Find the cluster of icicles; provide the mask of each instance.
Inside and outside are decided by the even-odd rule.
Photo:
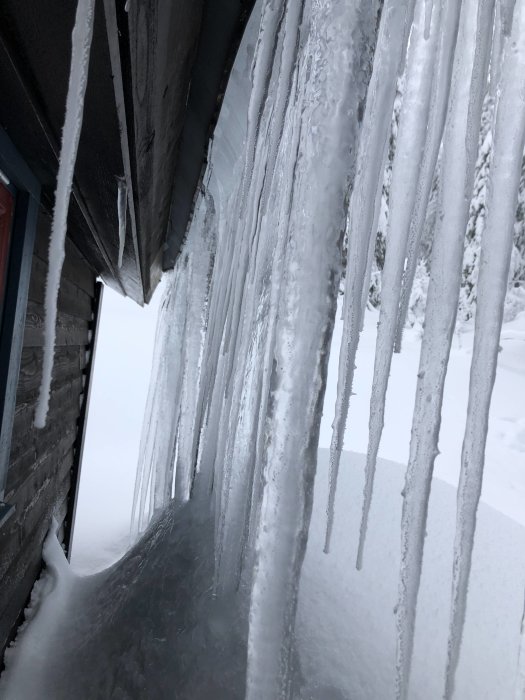
[[[432,471],[437,454],[443,391],[460,290],[463,248],[473,188],[483,100],[490,89],[497,103],[493,125],[494,149],[478,286],[478,306],[458,498],[448,658],[444,696],[452,697],[462,635],[478,502],[480,496],[489,407],[495,373],[525,135],[525,1],[465,0],[385,0],[383,5],[367,2],[266,0],[253,64],[246,139],[235,187],[209,186],[201,197],[187,243],[168,284],[159,324],[159,345],[146,420],[142,458],[137,483],[135,522],[139,529],[173,497],[184,501],[200,489],[213,495],[216,518],[216,585],[224,592],[246,582],[251,589],[247,698],[286,697],[298,579],[307,539],[324,384],[341,270],[341,235],[348,233],[343,336],[330,462],[331,466],[326,551],[330,546],[337,479],[358,344],[367,299],[391,119],[398,77],[404,73],[405,89],[393,166],[386,252],[371,403],[365,489],[357,562],[362,567],[392,353],[399,351],[431,187],[440,150],[442,175],[404,499],[401,530],[402,558],[396,614],[398,632],[396,698],[407,697]]]
[[[216,587],[220,594],[246,586],[250,596],[247,690],[249,700],[285,697],[289,694],[290,657],[299,578],[307,540],[327,365],[342,267],[342,243],[347,238],[343,336],[330,462],[331,476],[326,547],[328,551],[334,515],[334,499],[357,350],[367,298],[389,133],[397,80],[404,73],[406,83],[393,166],[386,254],[371,404],[365,492],[357,565],[362,566],[392,352],[399,350],[432,181],[440,149],[442,174],[402,517],[402,558],[396,615],[398,629],[396,698],[407,697],[429,496],[438,443],[444,383],[457,310],[464,238],[472,193],[483,99],[490,89],[495,100],[492,162],[478,285],[478,300],[468,409],[461,461],[445,696],[451,698],[461,643],[489,412],[508,275],[515,213],[525,136],[525,0],[264,0],[253,62],[244,146],[235,167],[220,169],[219,137],[210,161],[215,168],[199,198],[186,244],[168,281],[159,320],[157,346],[135,494],[134,521],[138,532],[172,499],[211,498],[216,520]]]

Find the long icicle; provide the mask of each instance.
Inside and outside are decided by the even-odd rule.
[[[49,404],[54,358],[56,334],[57,306],[62,268],[65,256],[65,241],[67,229],[67,218],[75,165],[83,118],[84,101],[88,75],[89,61],[94,19],[94,0],[78,0],[75,22],[72,35],[72,50],[66,109],[58,171],[49,251],[45,298],[45,317],[42,377],[34,420],[35,428],[45,428]]]
[[[368,453],[367,458],[363,508],[356,567],[361,568],[369,513],[371,502],[376,462],[384,421],[385,402],[395,338],[397,314],[410,222],[417,191],[420,167],[423,154],[431,93],[431,77],[435,59],[436,40],[441,27],[438,8],[434,14],[428,37],[426,24],[428,4],[419,3],[411,36],[408,60],[408,71],[393,166],[385,260],[382,276],[382,295],[370,408]]]
[[[487,219],[483,233],[480,266],[477,289],[477,306],[466,425],[462,453],[460,480],[458,490],[456,533],[454,552],[452,596],[445,697],[450,698],[453,692],[465,618],[467,593],[473,549],[477,508],[481,492],[490,403],[495,379],[500,337],[513,240],[515,216],[525,140],[525,0],[518,0],[515,7],[512,31],[506,45],[499,98],[496,110],[493,151],[487,203]]]
[[[410,301],[410,297],[418,262],[418,256],[425,223],[427,208],[444,129],[451,82],[451,77],[459,23],[461,0],[442,0],[441,23],[436,70],[433,79],[431,109],[417,195],[411,222],[407,250],[407,259],[401,292],[396,335],[395,352],[399,353],[401,349],[403,331]]]
[[[299,58],[299,93],[294,108],[300,110],[303,124],[288,230],[288,243],[283,264],[284,271],[275,332],[275,349],[269,358],[270,393],[264,427],[266,437],[262,459],[262,489],[249,617],[247,700],[290,697],[290,665],[300,572],[305,552],[312,500],[322,402],[326,378],[328,351],[335,314],[340,265],[340,244],[346,216],[346,201],[360,126],[357,116],[359,102],[365,99],[375,34],[377,6],[365,0],[357,4],[320,0],[310,5],[309,35]],[[313,180],[324,183],[324,187],[312,187]],[[356,27],[351,37],[347,30],[350,25]]]
[[[334,518],[335,495],[341,454],[352,386],[355,361],[363,312],[362,301],[371,237],[375,235],[374,224],[377,201],[381,192],[380,182],[383,175],[386,149],[396,90],[397,77],[401,66],[404,62],[405,36],[405,27],[412,24],[413,4],[407,1],[387,0],[383,8],[372,77],[365,110],[363,133],[360,139],[355,183],[351,198],[348,225],[348,258],[343,312],[344,318],[343,334],[340,351],[336,406],[330,450],[330,484],[327,509],[327,527],[324,552],[329,552],[330,541]]]
[[[438,227],[435,233],[423,339],[422,343],[403,507],[401,533],[401,561],[398,604],[396,610],[398,635],[396,671],[396,697],[404,699],[407,695],[413,647],[416,609],[421,573],[428,505],[434,462],[438,452],[438,442],[445,377],[456,318],[462,267],[463,247],[474,177],[474,159],[465,146],[476,152],[478,143],[468,141],[469,114],[479,133],[485,81],[478,83],[478,93],[471,91],[472,77],[488,70],[481,45],[491,42],[494,0],[471,0],[465,0],[462,8],[460,49],[456,54],[444,140],[443,165],[439,203]],[[482,67],[475,66],[481,61]]]

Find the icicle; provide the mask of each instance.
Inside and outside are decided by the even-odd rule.
[[[520,639],[518,659],[517,669],[515,681],[514,694],[514,700],[525,700],[525,604],[524,604],[521,621],[520,630]]]
[[[432,18],[434,6],[434,0],[425,0],[425,12],[424,37],[427,41],[430,37]]]
[[[123,256],[125,244],[127,209],[127,187],[125,178],[117,178],[118,188],[117,205],[119,229],[119,242],[118,267],[121,268],[123,260]]]
[[[261,397],[262,375],[259,369],[264,359],[264,343],[268,327],[272,326],[273,321],[269,314],[268,274],[281,237],[280,224],[284,215],[283,208],[288,208],[288,199],[284,193],[293,179],[287,150],[288,144],[296,151],[298,146],[288,143],[294,138],[289,132],[295,128],[296,116],[289,115],[284,137],[285,115],[290,95],[295,96],[295,90],[290,91],[297,57],[299,27],[302,15],[302,2],[287,3],[282,32],[282,48],[277,84],[272,97],[272,117],[267,134],[268,150],[258,150],[258,159],[264,157],[262,195],[255,194],[257,201],[261,200],[254,227],[253,242],[248,251],[249,263],[240,316],[243,322],[235,351],[235,372],[227,428],[220,431],[227,437],[224,447],[225,458],[220,451],[217,457],[236,468],[227,470],[222,486],[218,535],[218,584],[222,587],[238,584],[242,550],[245,536],[250,492],[255,472],[255,449],[258,411]],[[269,196],[282,202],[277,212],[265,210]],[[278,167],[285,168],[288,177],[284,179]],[[287,142],[286,151],[281,145]]]
[[[156,349],[151,372],[151,377],[139,452],[140,456],[135,487],[132,518],[134,535],[142,532],[155,512],[161,509],[175,496],[180,502],[189,499],[195,466],[190,456],[194,431],[200,429],[195,427],[197,390],[201,381],[202,330],[205,323],[209,276],[214,247],[214,209],[211,197],[199,199],[188,239],[180,254],[175,267],[165,278],[166,286],[157,324]],[[174,477],[175,463],[178,471]]]
[[[51,386],[56,332],[57,306],[60,280],[65,253],[65,240],[67,228],[67,217],[73,180],[75,163],[82,124],[85,92],[87,83],[94,14],[94,0],[78,0],[75,22],[72,35],[72,54],[61,149],[57,179],[51,236],[49,247],[48,270],[45,295],[45,319],[42,378],[34,421],[35,427],[43,428],[46,423]]]
[[[512,29],[514,11],[516,4],[517,0],[498,0],[501,8],[501,17],[503,34],[507,37],[511,35]]]
[[[215,208],[212,196],[207,194],[205,201],[205,214],[202,223],[200,217],[196,217],[195,226],[203,225],[203,238],[193,231],[197,246],[190,261],[190,289],[188,314],[189,318],[185,341],[184,373],[181,397],[181,412],[179,422],[175,490],[175,499],[183,502],[189,499],[193,483],[195,465],[192,458],[193,432],[196,428],[197,397],[201,379],[201,369],[203,348],[202,333],[207,324],[207,301],[209,293],[209,284],[215,247]]]
[[[367,1],[357,5],[322,1],[311,5],[309,36],[299,62],[299,100],[292,106],[301,113],[302,127],[287,231],[288,241],[283,262],[284,269],[275,330],[275,347],[266,370],[270,373],[268,407],[263,423],[265,439],[262,457],[262,502],[254,505],[260,514],[256,538],[256,548],[249,621],[247,699],[289,697],[289,666],[300,570],[305,549],[311,508],[321,407],[326,375],[328,345],[331,335],[338,286],[339,246],[345,219],[345,202],[358,131],[357,106],[365,96],[369,62],[367,50],[374,38],[376,7]],[[327,47],[329,47],[330,67],[327,71]],[[347,30],[348,25],[356,27],[351,36]],[[312,181],[324,183],[312,188]]]
[[[482,246],[477,291],[477,307],[466,426],[462,452],[460,480],[458,491],[456,532],[454,552],[452,598],[445,697],[450,698],[453,692],[455,674],[458,662],[466,610],[466,600],[473,548],[477,508],[481,491],[490,404],[495,377],[505,298],[507,290],[517,199],[525,140],[525,0],[517,0],[511,35],[508,40],[502,69],[501,90],[495,118],[494,141],[487,204],[487,216],[482,238]]]
[[[423,153],[430,102],[432,69],[435,63],[436,39],[440,29],[440,19],[438,11],[434,16],[431,29],[433,34],[426,36],[427,6],[420,3],[416,9],[416,17],[411,37],[408,59],[408,70],[392,172],[385,264],[382,273],[382,296],[370,409],[369,429],[370,433],[366,469],[363,510],[357,559],[357,568],[361,569],[368,516],[371,502],[376,461],[384,420],[385,402],[395,338],[397,314],[410,222],[416,196]]]
[[[437,455],[443,393],[446,371],[455,324],[461,275],[464,239],[474,178],[474,159],[465,146],[476,153],[478,144],[467,138],[468,130],[477,124],[478,134],[481,118],[481,108],[486,78],[478,80],[482,72],[479,63],[485,55],[485,44],[489,44],[492,36],[493,0],[475,0],[466,0],[462,7],[460,49],[456,54],[443,148],[443,167],[439,200],[438,222],[434,237],[423,341],[421,351],[409,457],[404,494],[401,540],[401,562],[398,604],[396,610],[398,637],[396,672],[396,698],[406,698],[412,656],[416,607],[421,571],[428,505],[434,461]]]
[[[400,65],[404,64],[404,28],[412,23],[413,3],[387,0],[383,8],[372,77],[365,112],[357,159],[357,173],[351,198],[348,225],[348,257],[344,303],[344,324],[340,355],[336,407],[330,451],[330,485],[327,510],[327,527],[325,550],[328,553],[333,523],[336,486],[354,370],[355,359],[364,310],[364,289],[373,244],[370,239],[375,236],[374,226],[377,219],[388,137],[396,89],[396,83]]]
[[[419,250],[432,183],[436,167],[446,117],[453,62],[462,3],[458,0],[443,0],[441,15],[442,23],[438,46],[436,69],[433,76],[431,109],[422,164],[420,171],[419,186],[411,222],[407,250],[407,259],[401,292],[396,335],[395,352],[400,352],[403,332],[409,305],[411,292],[417,267]]]
[[[272,63],[274,59],[279,25],[284,9],[284,0],[271,0],[264,3],[258,40],[255,52],[252,71],[253,75],[253,84],[248,111],[248,130],[245,151],[244,187],[243,191],[242,206],[244,206],[249,188],[251,183],[257,138],[259,133],[260,123],[262,113],[272,72]]]

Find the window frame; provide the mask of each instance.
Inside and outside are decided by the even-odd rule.
[[[20,154],[3,129],[0,128],[0,169],[9,182],[8,187],[15,195],[14,212],[11,233],[10,247],[2,319],[0,331],[0,527],[14,511],[14,507],[4,502],[13,426],[16,404],[16,395],[23,344],[26,313],[34,245],[40,201],[40,185]]]

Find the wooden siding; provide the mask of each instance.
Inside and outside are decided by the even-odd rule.
[[[14,628],[27,602],[32,587],[41,570],[42,543],[53,515],[59,521],[61,537],[67,527],[66,518],[70,516],[67,506],[72,484],[72,472],[79,448],[78,423],[84,398],[85,373],[93,330],[96,276],[76,247],[68,239],[58,304],[58,330],[48,422],[42,431],[33,427],[33,416],[41,378],[44,313],[43,303],[47,268],[47,254],[50,219],[43,209],[40,214],[33,258],[21,364],[17,390],[15,415],[5,497],[5,501],[15,506],[15,513],[0,529],[0,653],[11,639]]]

